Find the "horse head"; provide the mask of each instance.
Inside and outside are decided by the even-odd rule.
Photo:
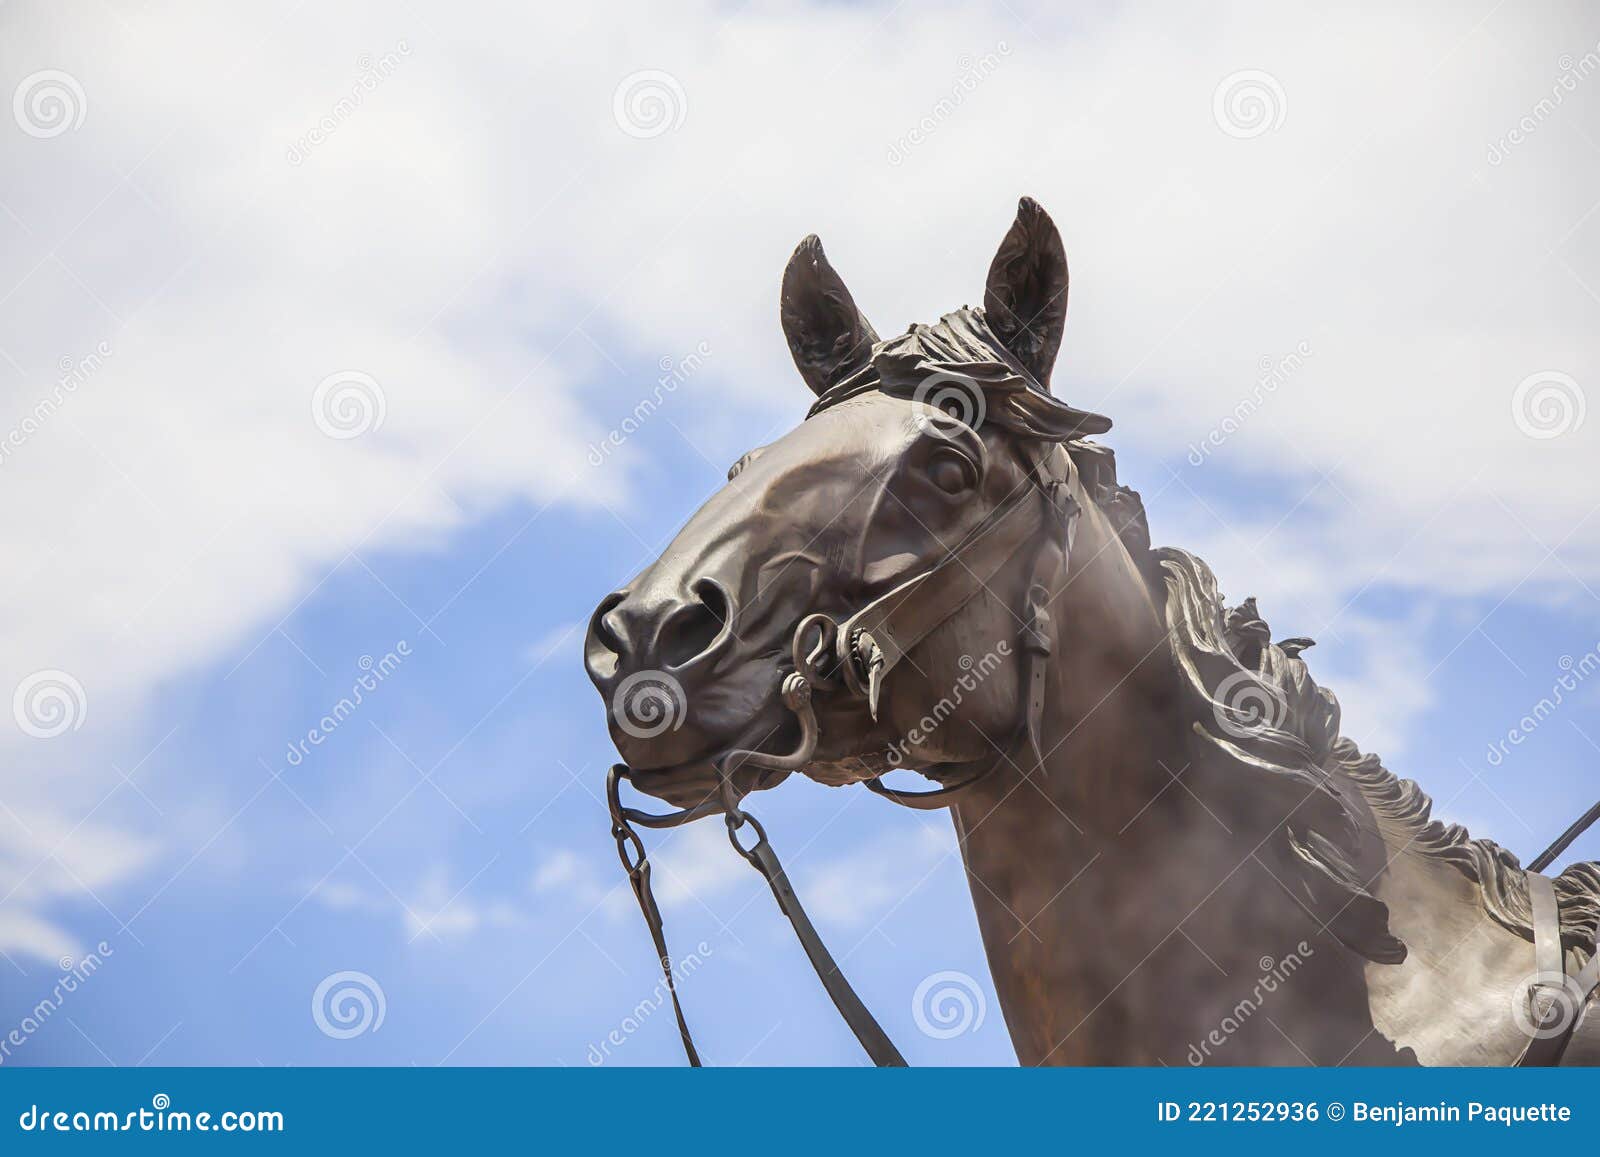
[[[1064,329],[1068,275],[1061,238],[1047,214],[1026,198],[990,267],[983,303],[881,341],[812,236],[799,245],[782,279],[781,321],[798,370],[817,398],[802,424],[744,457],[655,562],[596,608],[587,637],[586,669],[610,707],[611,735],[627,764],[607,781],[614,837],[665,967],[688,1057],[699,1063],[677,997],[644,847],[630,823],[662,828],[723,811],[735,848],[766,877],[835,1004],[877,1064],[904,1063],[822,945],[742,796],[797,770],[827,784],[862,782],[916,806],[951,806],[999,999],[1024,1064],[1202,1062],[1219,1025],[1238,1024],[1234,1056],[1249,1063],[1481,1063],[1533,1055],[1523,1023],[1531,942],[1555,961],[1538,974],[1561,976],[1564,949],[1592,950],[1600,868],[1582,864],[1539,886],[1503,848],[1431,819],[1429,799],[1340,735],[1338,700],[1309,677],[1303,637],[1274,642],[1252,599],[1228,609],[1208,566],[1180,549],[1151,550],[1138,495],[1117,485],[1109,451],[1083,440],[1111,423],[1053,397],[1047,384]],[[1299,977],[1258,1024],[1242,1025],[1236,991],[1215,977],[1287,978],[1289,960]],[[919,770],[946,788],[913,799],[876,781],[894,767]],[[664,817],[623,807],[619,779],[687,809]],[[1438,968],[1471,940],[1471,968]],[[1591,962],[1579,983],[1600,984]]]
[[[733,752],[781,753],[806,742],[794,704],[783,694],[786,676],[803,669],[818,738],[799,769],[822,782],[839,784],[874,778],[894,766],[936,771],[980,759],[1015,726],[1023,679],[1018,634],[1035,556],[1078,506],[1078,472],[1060,442],[1109,429],[1110,421],[1057,400],[1047,388],[1066,314],[1068,270],[1060,234],[1041,206],[1025,198],[990,267],[982,308],[965,308],[883,342],[860,311],[814,235],[799,244],[783,276],[780,319],[799,374],[817,397],[805,421],[776,441],[747,453],[655,562],[601,602],[591,618],[585,666],[608,705],[610,732],[638,787],[679,804],[698,802],[716,783],[717,762]],[[902,603],[926,618],[894,641],[888,618]],[[744,792],[776,781],[742,762],[729,773]],[[914,646],[884,662],[883,647],[897,642]],[[930,704],[941,704],[935,726],[926,726]]]

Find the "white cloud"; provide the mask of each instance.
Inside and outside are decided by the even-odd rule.
[[[1528,439],[1511,419],[1512,392],[1530,373],[1560,369],[1592,395],[1597,387],[1596,151],[1584,132],[1600,96],[1594,76],[1496,166],[1488,149],[1552,88],[1562,55],[1596,51],[1582,11],[1257,5],[1015,14],[1012,7],[725,9],[708,2],[671,11],[495,6],[431,21],[383,4],[246,17],[197,5],[123,17],[11,9],[0,80],[61,67],[82,84],[89,110],[80,128],[46,140],[0,126],[0,162],[13,174],[1,219],[0,351],[11,429],[52,386],[59,361],[110,351],[63,406],[0,463],[0,539],[13,547],[0,597],[0,689],[47,666],[75,672],[93,704],[82,743],[5,760],[0,799],[76,818],[117,781],[85,749],[114,741],[159,680],[246,650],[351,550],[433,547],[496,504],[623,501],[623,472],[587,466],[587,446],[626,415],[580,400],[579,386],[625,362],[715,351],[691,384],[697,422],[677,424],[708,450],[756,433],[711,399],[752,401],[797,417],[803,400],[776,326],[776,282],[792,244],[815,229],[882,333],[972,300],[1019,192],[1035,194],[1062,224],[1073,266],[1073,306],[1056,388],[1119,419],[1113,444],[1176,462],[1250,390],[1260,361],[1308,342],[1314,355],[1202,469],[1337,483],[1271,534],[1273,568],[1223,575],[1271,600],[1315,589],[1339,603],[1372,579],[1444,593],[1542,596],[1600,574],[1600,517],[1590,518],[1598,418],[1559,440]],[[341,369],[371,374],[385,395],[382,429],[348,441],[325,437],[310,415],[317,382]],[[1217,83],[1247,68],[1270,72],[1285,94],[1283,124],[1252,140],[1226,135],[1211,118]],[[682,126],[641,141],[612,121],[615,86],[644,68],[670,72],[687,101]],[[999,62],[900,164],[887,155],[987,53]],[[349,115],[338,109],[370,58],[400,49],[404,57]],[[326,116],[336,127],[295,166],[285,154]],[[32,864],[10,848],[3,869],[20,877]]]
[[[403,907],[407,932],[415,944],[431,939],[439,941],[470,936],[486,929],[522,927],[527,923],[527,913],[506,900],[474,895],[472,880],[451,884],[450,869],[441,864],[430,871],[415,894],[407,898]]]
[[[530,881],[534,895],[560,900],[571,910],[584,915],[598,911],[613,920],[623,917],[633,908],[635,901],[620,869],[609,873],[590,856],[567,849],[556,849],[544,854]]]
[[[567,890],[585,878],[587,865],[585,860],[570,850],[560,849],[548,855],[533,874],[532,887],[537,894],[559,889]]]
[[[92,905],[105,904],[99,894],[120,879],[152,863],[157,849],[153,842],[89,817],[67,821],[54,811],[36,808],[13,811],[9,807],[0,813],[0,950],[54,962],[62,956],[81,956],[79,939],[41,916],[40,912],[63,898],[88,896]],[[121,929],[113,922],[109,931],[120,934]]]
[[[849,927],[863,927],[886,916],[923,882],[933,867],[950,855],[959,855],[954,829],[941,815],[911,831],[893,831],[806,874],[803,889],[807,907],[821,919]]]
[[[538,667],[557,657],[568,653],[577,654],[581,649],[586,624],[575,621],[559,624],[548,631],[527,648],[524,654],[525,661]]]
[[[520,928],[528,924],[528,912],[509,900],[490,894],[473,879],[456,880],[449,865],[438,863],[430,866],[419,881],[395,893],[385,887],[336,879],[319,881],[309,888],[306,895],[331,911],[345,913],[356,912],[379,918],[393,919],[413,947],[469,937],[493,929]]]
[[[324,906],[336,912],[366,911],[380,911],[389,905],[381,901],[375,891],[359,887],[346,881],[331,879],[313,882],[305,891]]]
[[[650,851],[654,889],[659,902],[665,909],[696,904],[704,906],[728,892],[756,879],[730,846],[725,826],[714,820],[678,828]]]

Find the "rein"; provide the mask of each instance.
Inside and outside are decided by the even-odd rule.
[[[1600,987],[1600,925],[1595,929],[1595,949],[1586,963],[1576,974],[1567,975],[1561,931],[1559,903],[1551,880],[1543,874],[1574,841],[1600,819],[1600,803],[1596,804],[1530,863],[1527,878],[1534,936],[1535,971],[1527,992],[1531,1022],[1537,1029],[1515,1067],[1548,1067],[1560,1064],[1583,1018],[1583,1011]]]
[[[1066,572],[1079,510],[1066,481],[1052,475],[1048,452],[1030,461],[1030,476],[1045,501],[1009,503],[936,564],[884,594],[839,624],[820,612],[807,615],[797,625],[790,641],[793,670],[782,676],[782,703],[798,720],[802,734],[794,752],[781,756],[740,749],[716,759],[717,794],[693,807],[662,815],[623,806],[619,786],[633,775],[625,765],[613,765],[607,779],[607,800],[618,853],[656,949],[689,1065],[702,1066],[681,1005],[660,909],[653,895],[647,850],[633,825],[654,829],[672,828],[721,814],[733,849],[763,876],[835,1007],[877,1067],[905,1067],[906,1061],[848,982],[803,907],[760,822],[744,808],[733,774],[746,766],[761,772],[752,791],[771,785],[812,761],[821,735],[811,700],[814,690],[842,687],[865,700],[876,721],[883,681],[917,644],[961,610],[1028,542],[1037,542],[1048,528],[1030,569],[1020,646],[1026,657],[1026,695],[1020,727],[1037,768],[1044,766],[1041,734],[1053,634],[1047,606],[1055,595],[1050,576]],[[947,807],[1006,759],[1003,749],[989,766],[934,791],[910,792],[886,787],[879,775],[866,782],[869,790],[896,803],[925,811]],[[987,538],[999,548],[970,563],[962,555]],[[738,834],[748,826],[755,842],[746,848]]]

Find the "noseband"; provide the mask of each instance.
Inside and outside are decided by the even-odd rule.
[[[1029,543],[1039,544],[1029,576],[1020,642],[1026,661],[1026,689],[1018,731],[1026,738],[1035,769],[1042,769],[1041,731],[1053,634],[1047,607],[1055,595],[1051,576],[1065,576],[1079,509],[1066,480],[1053,471],[1052,459],[1065,453],[1053,444],[1029,462],[1032,484],[1024,498],[1004,504],[937,563],[876,599],[840,623],[822,613],[809,613],[798,622],[791,638],[791,670],[782,676],[780,692],[784,705],[797,719],[801,734],[796,748],[786,756],[736,749],[716,759],[717,793],[694,807],[663,815],[623,806],[619,783],[632,775],[626,765],[613,765],[607,780],[607,797],[618,853],[654,942],[689,1064],[701,1064],[680,1003],[660,910],[653,896],[647,850],[632,824],[654,829],[673,828],[717,814],[723,815],[731,845],[766,880],[830,998],[875,1065],[904,1067],[906,1061],[842,974],[804,909],[760,822],[744,808],[733,774],[746,766],[760,773],[751,791],[772,785],[812,761],[821,735],[812,702],[813,690],[841,688],[864,701],[876,721],[883,682],[909,652],[962,609]],[[947,807],[1007,758],[1003,748],[992,763],[955,782],[930,791],[909,792],[888,788],[878,776],[866,782],[870,790],[894,802],[921,810]],[[755,842],[746,848],[738,833],[748,826]]]

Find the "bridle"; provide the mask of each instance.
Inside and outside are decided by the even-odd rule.
[[[1027,586],[1019,636],[1027,686],[1017,733],[993,760],[928,792],[890,789],[878,775],[864,782],[869,790],[900,805],[923,810],[947,808],[994,772],[1020,740],[1026,742],[1034,770],[1043,770],[1042,723],[1054,633],[1048,608],[1065,580],[1079,508],[1057,463],[1066,453],[1054,445],[1029,460],[1030,484],[1021,498],[1004,503],[936,563],[839,621],[821,612],[803,615],[791,635],[790,667],[781,677],[781,700],[798,721],[801,738],[787,756],[735,749],[715,760],[716,792],[695,806],[663,815],[623,806],[619,786],[632,775],[626,765],[613,765],[607,780],[607,799],[618,853],[653,940],[689,1064],[701,1065],[680,1001],[661,914],[653,894],[648,853],[634,826],[665,830],[721,814],[734,849],[764,877],[826,991],[874,1065],[905,1066],[905,1060],[846,979],[807,914],[759,820],[741,805],[745,794],[773,785],[811,762],[821,738],[812,693],[840,690],[864,700],[875,720],[884,681],[922,641],[961,610],[1031,543],[1037,543]],[[1582,1010],[1600,990],[1600,928],[1596,933],[1597,948],[1584,967],[1566,976],[1558,902],[1550,879],[1542,874],[1565,848],[1600,818],[1599,803],[1529,865],[1527,880],[1534,928],[1536,978],[1526,992],[1532,1022],[1539,1030],[1515,1064],[1522,1068],[1558,1065],[1579,1029]],[[748,767],[759,774],[747,792],[736,787],[734,773]],[[755,840],[746,847],[738,833],[749,828]]]
[[[1048,607],[1064,581],[1080,509],[1066,478],[1065,452],[1053,443],[1028,459],[1030,484],[1020,498],[1005,502],[938,562],[877,598],[841,622],[819,612],[799,620],[791,637],[791,669],[781,678],[781,700],[798,721],[801,738],[787,756],[736,749],[716,759],[717,792],[695,806],[663,815],[623,806],[619,786],[632,775],[626,765],[613,765],[607,779],[607,799],[618,853],[655,946],[688,1061],[697,1068],[701,1063],[681,1006],[661,913],[652,891],[648,854],[633,825],[654,829],[672,828],[722,814],[731,845],[765,879],[830,998],[875,1065],[903,1067],[906,1061],[845,978],[804,909],[759,820],[745,809],[733,775],[744,767],[760,773],[751,791],[772,785],[812,761],[821,734],[811,699],[815,690],[841,689],[864,700],[876,720],[883,682],[917,645],[961,610],[1029,544],[1036,544],[1021,620],[1020,647],[1025,656],[1026,686],[1019,727],[1037,769],[1043,768],[1042,726],[1053,633]],[[949,807],[1007,758],[1008,743],[992,763],[935,790],[912,792],[889,788],[879,776],[867,781],[868,789],[896,803],[921,810]],[[755,841],[747,847],[738,833],[748,827]]]

